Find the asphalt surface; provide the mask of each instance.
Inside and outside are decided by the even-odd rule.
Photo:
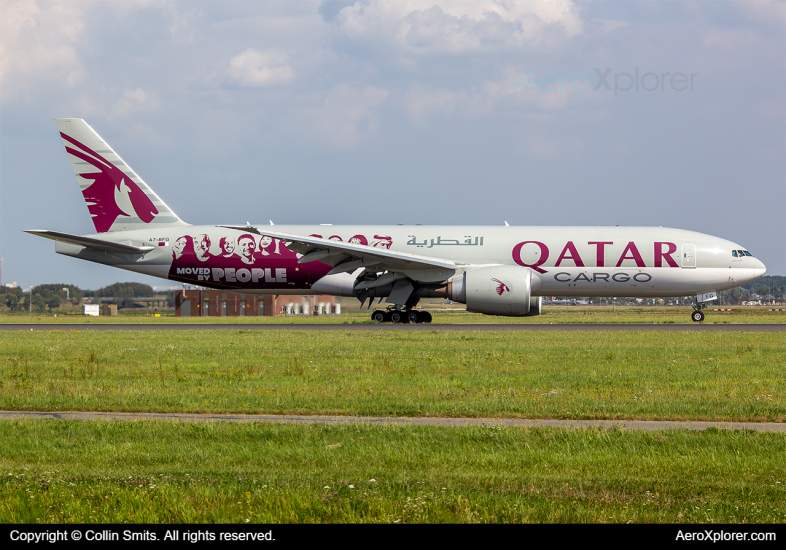
[[[359,423],[375,425],[452,426],[495,426],[532,428],[541,427],[560,427],[585,429],[594,428],[612,428],[651,431],[674,429],[701,431],[711,428],[734,430],[749,430],[761,432],[786,432],[786,423],[717,422],[693,421],[578,420],[524,419],[460,418],[365,417],[349,416],[251,415],[223,414],[174,414],[152,413],[84,412],[8,411],[0,411],[0,420],[19,420],[34,419],[126,421],[153,420],[189,422],[244,422],[300,424],[338,424]]]
[[[702,332],[786,332],[786,323],[774,324],[608,324],[393,324],[389,323],[377,324],[213,324],[149,323],[142,324],[80,323],[74,324],[56,323],[0,324],[0,331],[135,331],[182,330],[303,331],[470,331],[679,331]]]

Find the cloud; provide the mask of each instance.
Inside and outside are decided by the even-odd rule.
[[[461,103],[466,101],[469,94],[465,89],[454,91],[443,88],[437,88],[419,84],[412,84],[402,95],[404,107],[410,119],[414,122],[422,121],[428,117],[435,114],[448,115]]]
[[[550,2],[522,0],[410,0],[397,2],[383,2],[368,4],[358,2],[341,10],[336,18],[339,27],[350,39],[359,42],[385,42],[411,51],[451,53],[467,53],[541,43],[582,33],[582,23],[577,8],[569,0],[557,0]]]
[[[288,56],[277,50],[266,50],[262,51],[250,48],[230,60],[229,67],[224,71],[228,81],[231,85],[243,87],[263,87],[287,83],[294,77],[294,71],[288,63]]]
[[[391,102],[403,108],[412,122],[419,123],[436,116],[463,117],[478,120],[496,117],[546,121],[560,119],[568,109],[580,110],[579,114],[572,115],[581,120],[593,115],[606,98],[600,94],[575,92],[570,85],[547,92],[531,89],[527,84],[521,85],[526,70],[516,66],[509,66],[500,69],[498,74],[467,87],[452,89],[431,86],[424,83],[413,83],[402,92],[395,92]]]
[[[782,1],[760,0],[758,1],[736,2],[729,3],[731,7],[738,12],[741,16],[746,18],[758,25],[766,25],[781,29],[786,18],[786,4]]]
[[[169,18],[169,31],[173,43],[184,44],[189,44],[193,43],[197,30],[197,21],[203,17],[203,11],[197,8],[191,9],[180,10],[173,4],[167,4],[164,11]]]
[[[358,87],[342,83],[323,94],[304,99],[314,106],[297,109],[296,123],[289,126],[290,131],[295,131],[304,136],[311,136],[335,148],[348,149],[357,145],[362,137],[367,137],[376,130],[378,108],[384,104],[389,96],[389,92],[383,88],[372,86]]]
[[[603,35],[608,34],[619,28],[627,27],[630,23],[626,21],[594,18],[587,23],[587,25]]]
[[[4,1],[0,21],[0,81],[2,85],[2,96],[4,101],[16,98],[47,83],[55,83],[73,88],[85,79],[86,73],[77,55],[76,46],[85,27],[83,15],[77,2],[58,2],[48,3],[43,7],[33,0]]]
[[[140,88],[130,90],[124,90],[121,97],[109,108],[113,117],[124,117],[152,110],[158,107],[160,101],[157,95],[151,92],[146,91]]]
[[[129,89],[122,89],[116,86],[102,86],[101,95],[93,94],[81,97],[77,102],[80,116],[108,119],[126,118],[155,110],[160,104],[160,98],[154,93],[141,88]]]

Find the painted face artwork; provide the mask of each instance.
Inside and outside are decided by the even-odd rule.
[[[209,237],[205,234],[201,234],[196,237],[195,242],[195,251],[197,258],[201,261],[206,261],[210,256],[209,252],[211,244]]]
[[[224,258],[228,258],[232,256],[234,252],[235,248],[235,240],[230,237],[222,237],[220,240],[220,246],[222,250],[222,255]]]
[[[173,251],[174,259],[179,259],[182,255],[184,251],[187,244],[187,239],[183,236],[178,238],[175,242],[173,246]]]
[[[245,234],[238,238],[238,242],[239,254],[242,261],[247,264],[253,264],[254,262],[253,255],[256,248],[254,236]]]
[[[273,240],[270,236],[262,236],[260,240],[259,247],[260,253],[265,256],[269,255],[271,253],[266,249],[272,244]]]

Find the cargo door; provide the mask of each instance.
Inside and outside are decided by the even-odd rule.
[[[681,266],[684,268],[696,268],[696,244],[683,244],[682,249]]]

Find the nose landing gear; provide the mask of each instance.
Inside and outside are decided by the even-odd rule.
[[[706,304],[702,302],[697,302],[697,304],[693,305],[693,311],[691,314],[691,318],[693,322],[701,322],[704,320],[705,316],[701,310],[706,308]]]

